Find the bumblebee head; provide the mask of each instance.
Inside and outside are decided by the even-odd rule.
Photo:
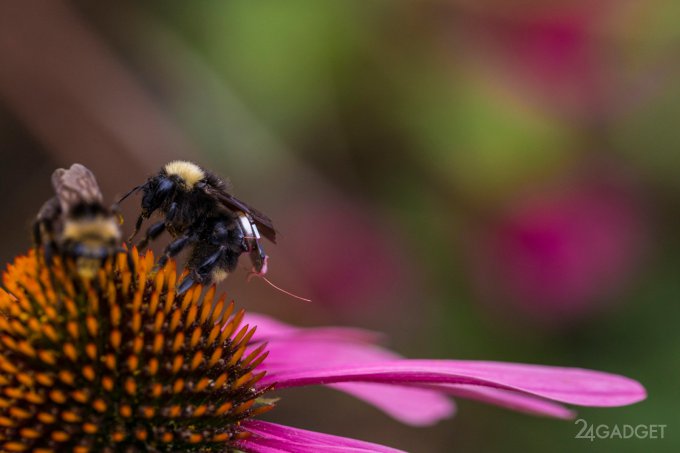
[[[205,172],[197,165],[191,162],[177,160],[179,161],[173,161],[165,165],[163,169],[168,177],[175,177],[188,191],[192,190],[197,183],[205,178],[206,176]]]

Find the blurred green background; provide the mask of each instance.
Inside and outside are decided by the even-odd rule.
[[[481,359],[586,367],[627,375],[645,384],[650,398],[635,406],[613,409],[579,409],[579,416],[593,424],[667,424],[664,440],[574,439],[580,427],[570,422],[539,419],[460,400],[457,417],[428,428],[403,427],[370,407],[327,389],[287,392],[270,418],[295,426],[364,439],[415,452],[482,451],[680,451],[680,328],[680,243],[678,239],[680,187],[680,2],[669,0],[634,1],[368,0],[292,0],[169,2],[27,2],[0,3],[0,197],[4,212],[0,255],[4,263],[30,246],[27,226],[51,190],[48,178],[54,168],[80,161],[94,170],[111,201],[176,157],[193,160],[231,179],[237,196],[272,216],[280,233],[280,245],[263,244],[271,256],[269,277],[279,286],[314,300],[309,304],[296,301],[257,281],[246,284],[243,270],[221,285],[243,306],[301,325],[336,324],[361,326],[386,332],[389,346],[409,357]],[[136,208],[130,202],[123,211],[132,219]]]

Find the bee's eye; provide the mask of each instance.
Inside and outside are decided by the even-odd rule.
[[[174,183],[171,179],[167,178],[165,178],[160,181],[157,190],[158,193],[163,194],[173,189]]]

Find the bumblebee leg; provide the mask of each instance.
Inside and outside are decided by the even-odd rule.
[[[137,234],[141,228],[141,226],[146,217],[147,216],[143,213],[138,216],[138,217],[136,221],[134,230],[132,234],[128,238],[127,242],[132,242],[132,240]]]
[[[172,223],[177,213],[178,209],[178,205],[176,202],[172,202],[165,216],[165,219],[167,223]]]
[[[177,295],[180,296],[186,292],[195,282],[195,281],[191,275],[188,275],[181,281],[177,288]]]
[[[145,236],[137,245],[138,250],[142,250],[146,248],[150,240],[157,238],[166,228],[165,221],[159,221],[148,228],[146,232]]]
[[[45,264],[49,267],[52,261],[54,254],[55,249],[54,245],[55,244],[51,241],[44,245],[44,258]]]
[[[196,271],[198,275],[203,276],[208,275],[215,267],[219,262],[223,255],[227,247],[220,247],[217,252],[214,253],[207,258],[196,267]]]
[[[250,253],[251,262],[253,263],[253,270],[256,274],[263,275],[267,273],[267,267],[268,257],[262,248],[257,240],[254,240],[254,244]]]
[[[33,239],[34,245],[39,248],[42,242],[41,233],[41,221],[37,221],[33,223],[32,232]]]
[[[186,234],[173,241],[167,245],[163,253],[163,255],[158,261],[159,267],[163,267],[169,259],[173,257],[179,253],[188,245],[193,241],[193,234]]]
[[[238,262],[239,253],[233,253],[227,246],[222,246],[216,251],[199,262],[200,257],[195,256],[190,259],[190,268],[192,268],[192,275],[195,280],[205,285],[215,281],[219,281],[226,277],[229,273],[235,269]]]
[[[39,267],[44,263],[40,262],[43,261],[47,262],[45,256],[45,252],[43,249],[42,257],[41,261],[41,247],[43,244],[41,229],[42,231],[41,221],[38,220],[33,223],[32,233],[34,246],[36,249],[36,254]]]

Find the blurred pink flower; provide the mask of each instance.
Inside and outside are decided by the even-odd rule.
[[[510,81],[525,96],[533,96],[551,106],[572,114],[587,115],[602,113],[598,111],[617,84],[616,74],[608,67],[603,40],[607,21],[617,7],[613,2],[605,1],[558,4],[549,6],[541,5],[535,9],[525,8],[500,14],[492,10],[481,15],[473,32],[476,44],[485,48],[480,52],[502,68],[496,68],[498,76]]]
[[[511,206],[499,222],[483,230],[476,237],[473,254],[476,266],[477,283],[486,298],[508,301],[525,315],[554,323],[570,323],[596,311],[626,285],[640,262],[647,229],[645,215],[637,195],[629,188],[619,182],[606,181],[606,174],[601,181],[580,181],[557,190],[551,189],[519,201]]]
[[[404,283],[406,276],[412,274],[408,269],[408,261],[398,253],[400,249],[392,232],[371,222],[368,216],[359,206],[331,197],[317,202],[309,201],[297,210],[295,216],[295,228],[287,228],[286,241],[291,247],[289,253],[296,262],[302,263],[295,268],[299,276],[308,282],[312,290],[310,296],[316,303],[341,311],[364,310],[381,306],[391,300],[393,295],[400,289],[394,282]]]
[[[560,418],[571,418],[574,414],[560,403],[602,407],[628,405],[644,399],[647,393],[638,382],[624,377],[590,370],[493,362],[440,360],[408,360],[376,345],[377,334],[356,329],[342,328],[322,328],[298,329],[261,315],[246,315],[245,322],[259,326],[250,346],[253,351],[267,341],[269,356],[257,368],[268,373],[257,385],[262,389],[272,386],[281,389],[311,385],[326,385],[365,400],[401,422],[419,426],[432,424],[454,414],[454,406],[447,395],[469,398],[532,414]],[[250,436],[238,442],[237,447],[245,451],[256,453],[338,451],[393,452],[397,450],[378,445],[256,420],[245,420],[241,426]]]

